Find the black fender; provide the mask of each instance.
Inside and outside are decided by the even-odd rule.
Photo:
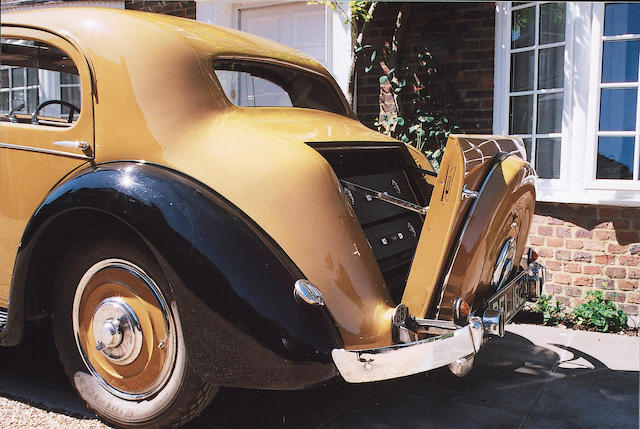
[[[53,189],[35,213],[25,232],[16,264],[12,293],[23,289],[31,252],[42,232],[55,219],[78,210],[106,214],[129,226],[147,244],[162,266],[177,303],[190,361],[199,375],[209,382],[227,386],[282,389],[302,388],[317,384],[337,374],[330,355],[333,348],[342,347],[342,341],[327,309],[297,302],[293,294],[294,283],[305,276],[270,236],[229,201],[202,183],[166,167],[140,162],[114,162],[89,167],[77,173]]]

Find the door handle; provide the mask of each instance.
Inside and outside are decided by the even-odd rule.
[[[62,146],[60,147],[79,149],[83,151],[89,151],[90,149],[90,145],[85,141],[68,141],[62,140],[64,141],[54,141],[53,144],[57,146]]]

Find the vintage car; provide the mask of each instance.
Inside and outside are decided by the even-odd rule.
[[[400,377],[446,366],[461,377],[469,370],[487,335],[504,335],[504,326],[530,297],[538,295],[544,270],[524,248],[534,209],[536,174],[526,159],[521,141],[513,137],[451,135],[438,173],[418,150],[360,125],[332,76],[312,58],[266,39],[189,20],[153,14],[105,9],[65,9],[2,14],[0,171],[0,345],[11,346],[21,342],[26,321],[50,317],[59,357],[72,383],[90,408],[110,424],[125,427],[177,427],[199,413],[223,386],[265,389],[302,389],[342,379],[353,384]]]

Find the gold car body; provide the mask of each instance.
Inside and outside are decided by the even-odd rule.
[[[362,230],[329,163],[306,143],[336,141],[396,142],[367,128],[351,117],[307,109],[237,107],[227,100],[207,64],[216,58],[245,58],[279,63],[321,75],[340,91],[329,73],[316,61],[282,45],[232,30],[151,14],[134,14],[100,9],[51,10],[3,15],[2,38],[40,39],[69,53],[78,68],[82,89],[82,112],[77,122],[69,128],[51,128],[28,124],[1,123],[0,143],[0,307],[8,307],[15,257],[28,224],[43,199],[70,173],[89,165],[121,160],[135,160],[169,167],[203,183],[231,201],[273,238],[321,293],[348,350],[392,345],[390,320],[397,303],[393,302]],[[463,188],[478,190],[487,167],[485,161],[498,152],[520,153],[514,139],[491,136],[450,136],[438,177],[424,176],[434,189],[402,301],[416,317],[436,316],[436,306],[456,297],[440,296],[445,270],[458,289],[457,294],[472,303],[474,291],[488,285],[496,255],[493,240],[504,232],[504,213],[490,214],[498,206],[517,211],[521,221],[513,233],[518,239],[518,257],[522,254],[536,194],[524,160],[511,156],[494,178],[496,188],[508,190],[476,208],[476,218],[495,217],[496,222],[476,222],[463,243],[456,243],[473,200],[462,198]],[[86,141],[91,148],[85,151],[53,145],[57,141]],[[414,149],[409,149],[419,167],[433,170],[425,157]],[[463,248],[452,268],[448,266],[456,246]],[[160,49],[167,55],[147,55]]]

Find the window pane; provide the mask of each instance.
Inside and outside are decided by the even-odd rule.
[[[9,93],[7,92],[1,92],[0,95],[0,110],[3,112],[9,112]]]
[[[534,71],[534,50],[513,54],[511,56],[512,66],[511,73],[511,91],[524,91],[533,89]]]
[[[536,170],[540,178],[550,179],[552,178],[556,179],[560,177],[561,138],[538,138],[536,141]]]
[[[9,70],[7,69],[2,69],[4,70],[0,70],[0,76],[1,88],[9,88]]]
[[[563,98],[563,93],[556,93],[554,94],[542,94],[538,95],[537,129],[537,133],[557,133],[562,131],[562,120]]]
[[[60,75],[60,83],[63,84],[78,84],[80,83],[79,78],[79,76],[74,74],[61,72]]]
[[[12,87],[23,87],[25,82],[24,81],[24,69],[23,67],[20,67],[16,68],[12,68],[11,71],[12,83]]]
[[[38,89],[36,88],[31,88],[27,90],[27,112],[32,113],[35,109],[39,103],[38,100]]]
[[[18,90],[15,90],[11,92],[12,103],[12,110],[15,112],[24,112],[26,108],[25,103],[24,97],[24,93],[22,89]]]
[[[601,89],[600,120],[600,131],[635,131],[635,126],[636,118],[637,88],[621,88],[617,89]]]
[[[532,119],[533,95],[527,95],[525,96],[519,96],[511,97],[510,102],[510,128],[509,132],[515,134],[530,134],[532,130]]]
[[[27,68],[27,85],[38,85],[38,69],[31,68]]]
[[[539,34],[540,44],[544,44],[565,41],[566,4],[562,3],[548,3],[540,5],[540,21]]]
[[[596,179],[633,179],[633,166],[635,137],[599,137],[598,142],[598,153]]]
[[[538,78],[538,89],[544,89],[563,88],[564,80],[564,47],[554,47],[556,48],[542,49],[539,52],[539,65]]]
[[[640,50],[640,40],[633,40],[631,41],[605,41],[603,48],[602,82],[633,82],[638,81],[638,74]]]
[[[529,46],[533,46],[535,41],[535,7],[528,7],[530,8],[520,9],[512,12],[512,32],[511,41],[512,39],[511,48],[519,48]]]
[[[640,4],[628,4],[607,4],[605,7],[605,23],[604,34],[605,36],[626,34],[640,34]]]
[[[79,87],[60,87],[61,100],[66,101],[74,105],[74,106],[81,107],[81,95]],[[69,114],[69,108],[63,105],[62,110],[63,114]]]
[[[523,138],[523,144],[524,142],[525,150],[527,155],[527,159],[530,163],[531,162],[532,156],[531,157],[532,151],[532,139],[530,138]]]

